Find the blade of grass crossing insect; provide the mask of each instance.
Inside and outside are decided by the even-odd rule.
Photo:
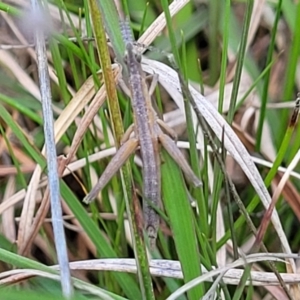
[[[265,78],[263,92],[261,100],[261,106],[260,111],[259,122],[256,134],[256,151],[258,152],[260,151],[263,125],[265,121],[266,112],[266,108],[268,97],[270,78],[271,73],[269,69],[266,73]],[[272,61],[273,54],[275,49],[275,41],[278,24],[281,14],[281,12],[282,0],[279,0],[278,3],[276,10],[276,15],[273,27],[272,26],[271,38],[271,42],[269,46],[267,57],[266,66],[268,66]]]
[[[126,172],[122,172],[121,175],[123,186],[124,195],[126,206],[127,215],[132,235],[135,257],[137,265],[138,274],[140,286],[143,297],[142,299],[155,299],[154,294],[152,283],[151,275],[149,270],[149,266],[148,259],[143,238],[140,234],[138,226],[138,219],[135,213],[135,205],[133,198],[132,188],[130,180],[132,176],[129,163],[127,163],[126,168],[127,168]]]
[[[106,43],[106,37],[102,22],[102,15],[98,9],[96,0],[89,0],[90,9],[96,37],[96,42],[103,71],[104,79],[109,101],[108,103],[112,117],[115,136],[118,146],[124,133],[121,115],[117,97],[116,88],[113,77],[111,68],[110,59]],[[148,299],[154,299],[153,289],[151,275],[149,269],[148,261],[145,246],[138,230],[134,213],[133,200],[132,187],[131,185],[132,179],[129,162],[123,169],[122,167],[122,179],[125,180],[123,190],[125,199],[127,199],[127,212],[134,244],[135,254],[139,278],[140,283],[140,287],[142,291],[143,298]]]
[[[162,151],[164,163],[161,168],[162,174],[162,188],[164,203],[164,205],[170,220],[170,224],[174,238],[176,248],[184,276],[184,281],[187,282],[193,279],[201,274],[195,229],[194,219],[193,215],[186,192],[186,190],[181,173],[174,161],[170,157],[165,150]],[[199,299],[203,294],[204,287],[200,285],[188,292],[189,299]]]
[[[98,53],[99,59],[100,60],[106,89],[109,101],[108,100],[109,109],[112,115],[112,119],[114,132],[116,141],[118,146],[124,132],[122,122],[116,89],[116,87],[113,76],[110,59],[109,53],[106,40],[106,36],[102,22],[102,15],[99,10],[97,4],[97,0],[89,0],[89,6],[91,14],[95,35]]]

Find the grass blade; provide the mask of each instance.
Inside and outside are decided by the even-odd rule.
[[[245,15],[245,20],[243,26],[242,38],[241,39],[239,53],[238,51],[237,65],[233,83],[233,87],[230,101],[230,105],[227,118],[229,124],[231,124],[234,116],[237,99],[238,91],[239,88],[242,71],[244,64],[243,64],[245,56],[247,44],[248,31],[250,26],[251,17],[253,6],[253,0],[248,0],[247,3],[247,7]]]
[[[170,224],[173,234],[177,252],[181,264],[185,282],[187,282],[195,278],[201,274],[200,266],[199,253],[193,220],[194,218],[189,201],[181,173],[178,167],[168,154],[163,150],[163,158],[165,163],[163,164],[161,169],[162,173],[162,186],[164,205],[170,220]],[[189,299],[199,299],[203,293],[203,286],[199,286],[196,288],[188,291]],[[172,184],[176,181],[176,185]]]
[[[47,156],[47,163],[49,182],[50,195],[52,218],[52,223],[53,227],[56,251],[60,267],[61,277],[61,284],[63,293],[66,298],[70,298],[73,293],[73,289],[71,279],[64,229],[62,217],[62,211],[60,199],[59,181],[57,169],[57,161],[56,148],[54,136],[54,126],[52,110],[50,83],[48,68],[44,34],[41,30],[37,28],[35,34],[36,51],[41,95],[44,120],[45,143]],[[42,11],[37,1],[31,0],[32,10],[32,14],[41,17]]]
[[[131,186],[132,178],[128,162],[127,165],[122,169],[123,189],[126,201],[126,205],[131,231],[133,237],[136,261],[137,261],[139,279],[141,291],[142,291],[143,299],[154,299],[153,289],[151,276],[149,270],[148,261],[145,246],[139,231],[137,219],[135,216],[134,203],[134,196],[132,192],[132,184]],[[124,132],[122,122],[114,80],[112,75],[110,59],[106,43],[106,38],[101,19],[107,13],[101,14],[97,7],[95,0],[89,0],[96,37],[98,51],[103,71],[105,83],[109,101],[109,105],[113,121],[113,125],[118,146]],[[120,27],[118,22],[118,26],[114,28],[114,33],[119,30],[120,34]],[[111,2],[110,7],[115,5]],[[111,37],[112,41],[117,38]],[[107,32],[111,34],[112,30]],[[112,7],[109,11],[113,11]]]
[[[262,135],[263,125],[265,121],[266,108],[268,97],[269,84],[271,71],[269,68],[265,75],[265,78],[263,92],[261,104],[261,108],[260,112],[258,128],[257,127],[256,147],[256,151],[260,152],[261,141]],[[276,10],[276,16],[272,30],[271,37],[271,42],[268,51],[267,59],[266,63],[266,67],[271,64],[274,50],[275,46],[275,41],[278,23],[280,18],[281,12],[282,0],[279,0]]]

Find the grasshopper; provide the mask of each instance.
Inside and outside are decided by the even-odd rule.
[[[150,246],[153,248],[155,246],[159,224],[159,216],[153,207],[159,208],[161,204],[160,169],[159,144],[163,146],[166,150],[177,163],[185,174],[187,180],[197,187],[202,184],[192,170],[174,141],[169,135],[174,136],[171,129],[161,120],[158,117],[151,103],[151,87],[148,89],[146,78],[141,66],[141,55],[136,51],[129,24],[125,22],[121,24],[124,42],[126,51],[124,57],[124,61],[129,75],[127,79],[134,117],[134,124],[124,133],[123,143],[101,176],[98,182],[88,195],[84,199],[85,204],[91,202],[112,177],[122,166],[133,152],[139,147],[143,164],[143,202],[144,226],[149,239]],[[162,128],[170,134],[168,135],[163,132]],[[130,138],[132,131],[134,132],[134,137]]]

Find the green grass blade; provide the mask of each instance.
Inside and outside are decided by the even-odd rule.
[[[55,246],[55,247],[60,268],[61,286],[63,294],[66,298],[70,298],[73,294],[73,288],[69,266],[69,260],[67,252],[67,245],[62,216],[62,210],[60,198],[60,193],[58,171],[57,156],[55,140],[54,125],[52,106],[52,95],[51,91],[47,57],[46,53],[45,36],[43,30],[37,27],[34,31],[35,49],[37,60],[38,74],[42,105],[43,119],[43,129],[45,137],[45,147],[47,163],[47,170],[51,209],[51,214]],[[31,9],[33,14],[37,15],[41,15],[42,11],[39,3],[35,0],[31,0]]]
[[[219,77],[220,59],[219,43],[218,39],[219,29],[220,16],[220,12],[223,12],[223,2],[219,2],[218,0],[212,0],[208,2],[209,4],[209,58],[210,74],[210,78],[209,83],[212,87],[215,84]]]
[[[0,248],[0,260],[17,268],[22,269],[29,269],[42,271],[50,274],[59,275],[59,271],[56,270],[36,261],[30,259],[11,252],[5,250]],[[75,285],[76,285],[80,288],[85,287],[83,286],[89,287],[96,291],[98,290],[100,294],[105,295],[109,295],[116,299],[125,299],[121,297],[110,293],[104,290],[97,287],[94,287],[90,284],[81,280],[74,278],[72,279]],[[3,296],[2,292],[4,290],[0,288],[0,292]],[[51,296],[53,300],[53,294]],[[65,296],[64,299],[66,299]],[[85,298],[80,298],[83,299]]]
[[[5,288],[1,288],[3,289],[0,289],[0,292],[3,298],[7,300],[17,300],[15,299],[21,300],[25,300],[29,299],[34,300],[53,300],[55,296],[55,300],[65,300],[66,298],[62,295],[56,294],[54,297],[54,293],[44,292],[39,291],[23,290],[14,290]],[[70,300],[85,300],[89,299],[89,298],[79,294],[80,293],[76,293]]]
[[[11,116],[5,108],[0,103],[0,113],[1,119],[3,119],[6,124],[10,127],[13,132],[20,141],[35,162],[40,165],[40,166],[43,170],[46,166],[45,158],[44,157],[27,138],[20,127],[15,122]]]
[[[110,58],[106,44],[106,38],[103,26],[102,25],[102,16],[97,7],[95,0],[90,0],[89,2],[94,28],[99,56],[103,71],[104,79],[109,101],[108,102],[113,122],[113,126],[118,147],[124,132],[120,110],[117,97],[116,88],[111,68]],[[123,180],[126,180],[124,191],[127,204],[127,209],[131,230],[133,237],[135,253],[138,270],[141,291],[144,299],[154,299],[153,289],[151,275],[149,271],[148,261],[145,247],[143,244],[142,238],[139,234],[139,232],[135,217],[133,203],[133,197],[131,183],[132,182],[130,170],[126,167],[122,169],[123,171]]]
[[[117,254],[106,240],[102,233],[99,229],[96,223],[92,220],[76,197],[75,198],[73,194],[64,182],[61,182],[61,192],[64,199],[68,205],[86,233],[92,241],[97,249],[100,257],[109,258],[116,258]],[[114,272],[113,275],[114,280],[116,280],[121,287],[125,294],[131,299],[142,299],[141,296],[138,285],[131,275]]]
[[[0,93],[0,101],[7,104],[13,108],[14,108],[24,115],[28,117],[33,121],[39,124],[42,124],[42,119],[41,117],[37,115],[36,111],[33,111],[33,108],[28,106],[27,105],[27,100],[31,101],[33,99],[26,99],[26,96],[24,96],[24,98],[22,100],[18,98],[12,98]],[[36,101],[37,103],[37,107],[41,108],[40,102]]]
[[[184,186],[182,175],[178,167],[175,163],[165,151],[163,151],[163,155],[164,163],[161,168],[162,174],[162,189],[165,208],[169,217],[171,229],[173,234],[177,252],[181,265],[184,276],[184,281],[187,282],[193,279],[201,274],[200,265],[199,252],[195,230],[194,218],[187,194],[185,184]],[[188,292],[189,299],[199,299],[203,293],[203,286],[198,286]]]
[[[199,156],[196,145],[196,139],[194,130],[194,126],[192,118],[192,114],[191,105],[187,96],[184,100],[184,105],[185,111],[188,136],[190,147],[189,151],[191,159],[191,165],[194,172],[200,179],[201,172],[200,167]],[[208,203],[206,203],[204,196],[203,189],[199,188],[194,191],[195,198],[197,199],[197,203],[200,211],[201,211],[202,216],[199,220],[199,225],[204,236],[208,236],[208,220],[207,215],[208,217],[207,211]],[[185,48],[183,42],[182,65],[184,73],[184,78],[187,82],[187,72],[186,57]]]
[[[247,264],[244,271],[238,286],[237,287],[232,299],[233,300],[238,300],[242,298],[242,294],[243,295],[247,280],[251,277],[251,273],[250,275],[252,264]]]
[[[9,14],[17,16],[20,16],[21,14],[20,10],[10,5],[6,4],[2,2],[1,4],[0,2],[0,10],[1,10]]]
[[[104,20],[106,30],[114,49],[117,59],[120,64],[125,67],[123,63],[123,58],[125,51],[125,47],[121,33],[120,28],[120,21],[118,13],[115,5],[113,1],[109,0],[97,0],[98,7],[99,7]]]
[[[0,124],[0,132],[6,144],[8,151],[9,154],[13,163],[16,168],[17,172],[17,177],[19,180],[21,186],[26,189],[27,186],[24,174],[22,173],[20,168],[20,164],[14,153],[14,152],[8,138],[7,137],[2,125]]]
[[[164,0],[161,1],[161,2],[165,15],[167,26],[169,33],[169,37],[172,49],[172,52],[174,56],[175,61],[178,67],[181,72],[183,71],[180,58],[178,49],[177,48],[177,43],[173,28],[171,15],[169,9],[168,5],[168,1]]]
[[[283,97],[284,100],[290,99],[293,97],[293,93],[295,82],[294,80],[297,66],[297,62],[299,57],[300,49],[300,28],[299,24],[300,16],[300,3],[296,4],[295,5],[296,14],[295,25],[295,30],[293,34],[293,38],[290,51],[289,57],[289,61],[287,62],[286,79],[284,86],[284,90]]]
[[[258,152],[260,151],[262,134],[263,127],[264,121],[265,123],[266,108],[268,97],[269,88],[271,72],[269,68],[266,73],[265,78],[263,92],[261,102],[261,107],[260,111],[259,122],[257,130],[256,141],[256,151]],[[272,28],[271,38],[271,42],[269,46],[267,57],[266,66],[270,65],[272,61],[273,54],[275,46],[275,41],[278,23],[280,18],[281,12],[282,0],[279,0],[276,11],[276,15],[273,27]]]
[[[227,118],[229,124],[230,123],[231,124],[234,116],[237,99],[237,98],[243,66],[246,51],[248,32],[250,25],[251,18],[253,7],[253,0],[248,0],[247,3],[247,7],[245,15],[245,20],[244,20],[242,36],[240,44],[240,48],[238,53],[237,64],[236,70],[234,78],[232,92],[230,101],[230,105]]]
[[[229,23],[231,9],[230,11],[230,0],[226,0],[225,5],[224,13],[223,32],[223,38],[222,57],[221,61],[220,82],[220,89],[218,104],[218,109],[219,113],[223,113],[223,107],[225,88],[226,80],[227,60],[228,47],[229,35],[229,27],[230,21]]]

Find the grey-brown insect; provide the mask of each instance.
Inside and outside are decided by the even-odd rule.
[[[156,113],[152,106],[151,99],[151,88],[147,89],[146,78],[141,65],[141,55],[135,51],[131,30],[127,22],[123,22],[121,25],[126,51],[124,58],[125,63],[129,75],[127,79],[134,117],[134,124],[125,135],[127,140],[120,148],[109,164],[96,185],[89,194],[85,197],[84,202],[88,203],[97,196],[98,193],[125,162],[130,155],[139,147],[143,164],[143,202],[144,226],[148,236],[151,248],[155,246],[159,224],[159,216],[153,208],[161,206],[160,166],[159,151],[159,143],[165,148],[182,169],[187,179],[196,186],[200,186],[201,182],[195,175],[173,140],[161,130],[162,127],[173,136],[171,129],[158,118]],[[128,138],[133,129],[134,137]]]

